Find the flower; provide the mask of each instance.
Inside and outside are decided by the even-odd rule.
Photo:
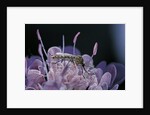
[[[39,89],[39,85],[43,83],[44,81],[45,83],[45,77],[44,79],[45,70],[44,72],[43,67],[41,59],[39,56],[33,56],[30,58],[26,57],[25,64],[26,62],[25,71],[25,89]]]
[[[79,32],[78,32],[73,40],[74,46],[64,46],[64,35],[63,38],[63,48],[62,48],[55,46],[49,48],[47,52],[46,51],[43,44],[39,31],[40,30],[37,30],[37,34],[39,41],[40,39],[39,49],[38,49],[40,56],[31,56],[30,58],[26,57],[25,66],[26,64],[25,77],[25,89],[28,90],[117,90],[119,86],[125,79],[125,68],[123,64],[117,63],[112,63],[107,65],[106,61],[104,61],[100,62],[97,66],[94,66],[93,62],[93,58],[97,53],[98,47],[98,43],[96,42],[93,49],[93,53],[92,56],[85,54],[81,55],[80,51],[76,48],[75,47],[78,35],[81,33]],[[43,50],[47,59],[45,60],[42,51]]]

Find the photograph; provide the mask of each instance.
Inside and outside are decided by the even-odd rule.
[[[25,90],[125,90],[125,24],[25,24]]]
[[[145,78],[143,75],[143,30],[143,7],[105,7],[97,6],[98,7],[89,6],[71,7],[63,6],[65,7],[53,6],[42,7],[7,7],[7,77],[6,81],[7,85],[7,108],[21,108],[50,109],[59,108],[63,109],[67,108],[106,109],[140,109],[145,108],[144,101],[144,82]]]

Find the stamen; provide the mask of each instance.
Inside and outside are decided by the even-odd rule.
[[[63,47],[62,51],[64,54],[65,43],[64,34],[63,37],[63,41],[62,39],[63,43],[63,46],[62,49]]]
[[[39,29],[37,29],[37,35],[42,47],[44,52],[46,56],[47,58],[48,56],[44,47],[41,36],[39,32]]]
[[[46,73],[47,81],[49,81],[49,79],[47,75],[48,71],[46,65],[43,55],[41,45],[40,43],[39,46],[38,51],[41,56],[44,66],[44,69]]]
[[[75,47],[77,39],[78,35],[79,37],[80,32],[78,32],[75,36],[73,40],[74,45],[73,50],[73,54],[75,54]]]
[[[93,58],[93,56],[95,56],[97,52],[98,47],[98,43],[96,42],[93,49],[93,53],[91,57]]]

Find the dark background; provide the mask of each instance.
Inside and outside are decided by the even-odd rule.
[[[97,55],[93,58],[95,67],[99,62],[100,62],[104,60],[109,64],[109,63],[114,62],[121,63],[125,65],[125,25],[123,24],[25,24],[25,56],[38,55],[38,46],[39,42],[36,33],[37,29],[39,29],[42,40],[46,50],[51,47],[54,46],[62,46],[62,35],[66,36],[65,37],[65,45],[72,45],[73,47],[73,39],[77,32],[80,32],[80,36],[79,34],[76,44],[76,47],[80,50],[81,54],[87,54],[92,55],[93,49],[95,42],[98,42],[98,48]],[[120,91],[121,90],[125,89],[125,82],[119,86]]]

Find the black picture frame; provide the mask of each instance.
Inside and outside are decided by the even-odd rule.
[[[111,110],[108,112],[114,112],[114,110],[120,114],[118,111],[123,112],[121,111],[126,111],[127,113],[131,112],[131,114],[134,112],[141,112],[139,113],[149,112],[150,102],[150,98],[149,100],[150,94],[149,95],[150,88],[150,84],[148,83],[150,80],[148,72],[148,63],[149,61],[147,60],[146,62],[146,58],[149,59],[148,52],[146,54],[146,50],[149,51],[146,49],[150,49],[148,45],[145,44],[148,43],[148,39],[150,38],[149,29],[150,31],[149,20],[150,20],[149,16],[149,12],[150,10],[146,2],[146,0],[145,1],[139,0],[134,0],[128,1],[124,0],[122,1],[116,0],[110,1],[112,0],[95,1],[85,1],[87,2],[79,1],[81,2],[75,1],[64,1],[66,0],[60,1],[56,1],[58,0],[52,1],[44,0],[40,1],[30,0],[31,1],[23,0],[2,0],[0,6],[0,25],[1,32],[0,30],[1,42],[1,50],[2,48],[1,58],[3,66],[1,66],[2,68],[1,73],[2,71],[0,83],[1,81],[1,88],[0,86],[2,92],[1,93],[1,109],[3,109],[3,111],[9,110],[11,110],[7,108],[7,7],[38,7],[43,7],[47,6],[51,7],[58,6],[75,7],[79,7],[81,6],[85,7],[90,6],[95,6],[106,7],[104,6],[111,7],[131,7],[129,6],[136,7],[143,7],[144,9],[144,28],[143,35],[144,33],[143,55],[143,67],[144,87],[143,92],[144,90],[143,96],[144,96],[143,100],[144,104],[143,102],[144,107],[142,109],[138,109],[134,108],[133,109],[125,108],[124,109],[114,108],[108,109],[108,108],[103,109],[99,109],[103,111],[101,112],[106,112],[107,114],[108,110]],[[91,110],[93,108],[79,108],[82,109],[89,109]],[[41,109],[43,110],[42,108],[38,108],[40,111]],[[32,109],[36,110],[38,109],[34,108]],[[10,108],[13,109],[18,109],[16,108]],[[23,109],[27,110],[27,108],[25,108]],[[61,108],[64,109],[68,109],[66,108]],[[76,109],[80,109],[78,108],[73,108]],[[57,108],[56,108],[54,109],[59,109]],[[45,110],[49,110],[47,109],[46,109]]]

